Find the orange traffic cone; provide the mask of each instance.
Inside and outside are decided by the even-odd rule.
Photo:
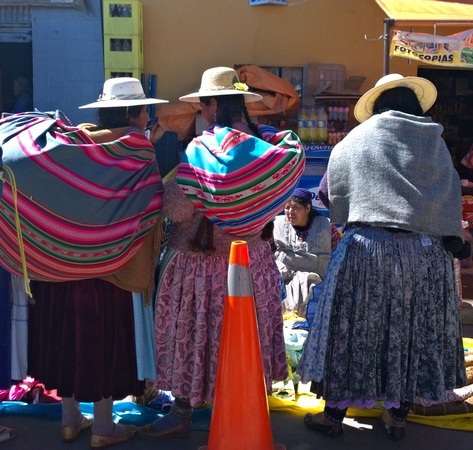
[[[286,446],[279,444],[274,445],[273,441],[269,411],[258,330],[251,277],[249,267],[249,255],[247,243],[243,241],[233,241],[231,247],[229,262],[227,295],[224,310],[213,408],[210,426],[208,446],[200,447],[199,450],[257,450],[284,450]]]

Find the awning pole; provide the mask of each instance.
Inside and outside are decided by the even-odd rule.
[[[395,21],[394,19],[390,18],[385,18],[384,21],[384,64],[383,75],[388,75],[389,73],[389,60],[390,40],[390,30],[393,25],[394,25]]]

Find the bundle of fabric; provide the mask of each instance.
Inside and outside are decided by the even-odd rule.
[[[252,91],[262,95],[263,99],[259,102],[248,103],[247,107],[248,111],[251,116],[258,116],[276,114],[283,114],[289,116],[298,112],[300,104],[300,98],[298,93],[292,83],[287,79],[280,77],[269,71],[255,65],[244,65],[237,71],[240,81],[248,85]]]
[[[177,183],[198,209],[202,211],[210,221],[232,234],[239,236],[254,234],[260,232],[264,225],[280,212],[292,193],[304,169],[305,163],[305,155],[298,137],[291,131],[278,132],[275,128],[260,125],[259,130],[264,140],[227,127],[214,127],[212,132],[204,132],[202,136],[196,138],[188,145],[176,176]]]
[[[153,146],[145,136],[133,131],[114,141],[96,144],[83,129],[71,126],[53,114],[36,112],[8,115],[0,120],[0,145],[3,151],[3,191],[0,203],[0,264],[9,271],[29,279],[48,281],[59,281],[90,278],[112,274],[123,268],[135,255],[149,232],[157,222],[162,203],[162,185]]]

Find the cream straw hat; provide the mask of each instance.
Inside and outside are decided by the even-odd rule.
[[[365,121],[373,115],[373,111],[374,103],[381,94],[387,90],[399,87],[407,87],[414,91],[418,99],[424,113],[429,110],[434,103],[437,97],[437,91],[435,85],[425,78],[412,76],[405,77],[396,73],[386,75],[377,81],[374,87],[366,92],[358,101],[354,109],[354,114],[356,118],[360,123]]]
[[[103,86],[102,93],[96,102],[80,106],[79,109],[88,108],[101,108],[122,107],[154,104],[161,103],[166,103],[169,101],[152,98],[147,98],[144,93],[141,83],[138,79],[130,77],[118,77],[106,80]]]
[[[178,99],[184,102],[197,103],[200,101],[200,97],[218,96],[225,95],[241,94],[245,96],[245,102],[255,102],[261,100],[262,96],[256,93],[250,92],[248,87],[245,83],[241,83],[235,70],[227,67],[216,67],[207,70],[203,73],[200,87],[198,92],[182,96]]]

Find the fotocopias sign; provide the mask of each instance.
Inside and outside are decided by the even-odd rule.
[[[473,29],[447,36],[441,36],[428,34],[394,30],[390,48],[390,55],[402,57],[420,61],[430,64],[451,67],[456,67],[473,68]]]

